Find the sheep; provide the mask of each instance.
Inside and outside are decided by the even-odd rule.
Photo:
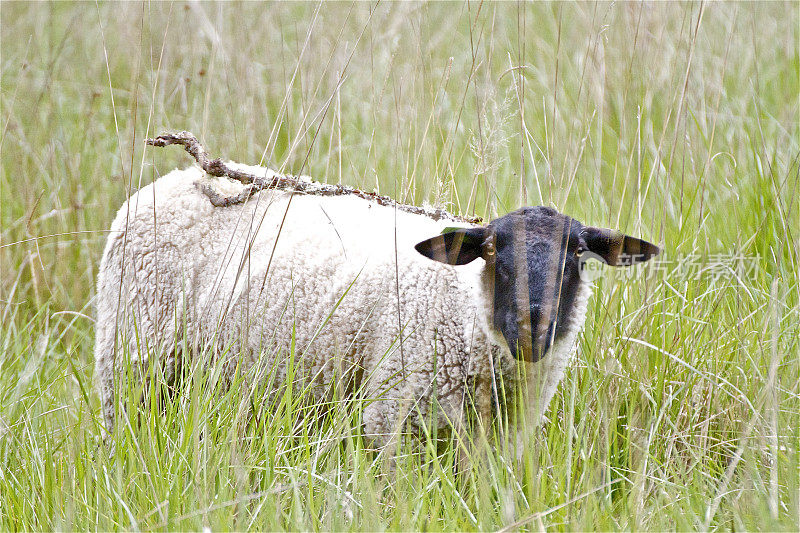
[[[141,189],[122,205],[111,227],[97,278],[96,380],[100,395],[106,436],[113,432],[115,419],[115,383],[123,369],[118,353],[124,348],[132,363],[143,364],[155,357],[170,380],[182,366],[203,354],[210,359],[204,362],[230,376],[268,358],[279,380],[286,378],[287,356],[293,342],[299,374],[315,396],[324,397],[333,385],[364,393],[363,432],[384,445],[399,427],[433,424],[441,429],[462,427],[469,410],[487,418],[497,406],[499,384],[524,387],[527,412],[538,425],[564,374],[585,316],[592,285],[581,277],[581,265],[589,256],[617,266],[637,264],[659,253],[659,247],[619,232],[587,226],[549,207],[525,207],[480,226],[449,216],[429,216],[347,193],[335,196],[270,189],[244,194],[244,186],[226,178],[209,178],[198,166],[173,171]],[[218,208],[209,201],[209,189],[221,197],[240,196],[243,200]],[[267,168],[229,164],[232,168],[265,176],[278,175]],[[210,343],[231,348],[205,351],[199,348]],[[429,421],[435,395],[437,418]],[[517,383],[522,374],[528,383]]]

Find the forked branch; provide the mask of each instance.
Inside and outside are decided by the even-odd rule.
[[[352,195],[403,211],[427,216],[435,220],[443,219],[476,224],[481,224],[482,218],[475,216],[457,216],[441,209],[408,205],[399,203],[388,197],[347,186],[306,181],[297,177],[274,174],[270,176],[261,176],[229,167],[219,158],[211,159],[207,151],[191,132],[183,132],[163,134],[155,138],[146,138],[145,143],[150,146],[161,147],[175,144],[182,145],[208,175],[219,177],[226,177],[247,185],[243,191],[233,196],[223,196],[208,185],[201,185],[200,189],[206,194],[213,205],[219,207],[225,207],[245,202],[253,195],[264,189],[276,189],[305,194],[314,194],[324,196]]]

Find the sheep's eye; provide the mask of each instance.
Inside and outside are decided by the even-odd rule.
[[[584,246],[580,245],[576,248],[575,252],[575,256],[580,257],[586,250],[586,248]]]
[[[495,245],[495,237],[493,233],[489,238],[486,239],[483,243],[482,255],[484,259],[489,260],[494,257],[496,252]]]

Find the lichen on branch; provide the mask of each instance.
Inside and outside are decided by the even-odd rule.
[[[201,185],[200,189],[215,207],[226,207],[245,202],[252,196],[263,189],[273,189],[284,190],[296,193],[326,196],[335,196],[352,195],[406,212],[427,216],[435,220],[450,220],[475,224],[480,224],[483,218],[475,216],[458,216],[441,209],[408,205],[397,202],[389,197],[343,185],[327,184],[304,180],[294,176],[276,175],[269,177],[258,176],[248,172],[232,168],[219,158],[211,158],[206,150],[192,133],[185,131],[174,133],[168,133],[144,140],[147,145],[161,147],[177,144],[182,146],[196,161],[207,174],[217,177],[226,177],[247,185],[241,193],[231,196],[225,196],[206,185]]]

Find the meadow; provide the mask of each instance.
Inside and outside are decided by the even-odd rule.
[[[230,3],[2,3],[0,7],[0,530],[540,530],[799,530],[800,526],[800,83],[799,14],[796,3]],[[171,130],[190,130],[217,156],[380,192],[406,203],[429,204],[490,219],[525,205],[550,205],[580,220],[641,236],[665,248],[659,262],[623,277],[606,270],[598,280],[577,354],[541,428],[526,428],[521,453],[501,437],[507,429],[499,419],[494,440],[475,439],[469,470],[455,470],[458,444],[428,434],[407,438],[393,471],[361,436],[358,400],[336,402],[323,416],[305,416],[312,405],[288,394],[268,409],[244,386],[221,393],[201,374],[160,414],[155,407],[120,427],[104,446],[98,398],[93,389],[94,283],[107,229],[119,206],[133,191],[191,159],[178,148],[145,148],[144,139]],[[132,383],[121,392],[123,404],[135,408],[140,390]]]

